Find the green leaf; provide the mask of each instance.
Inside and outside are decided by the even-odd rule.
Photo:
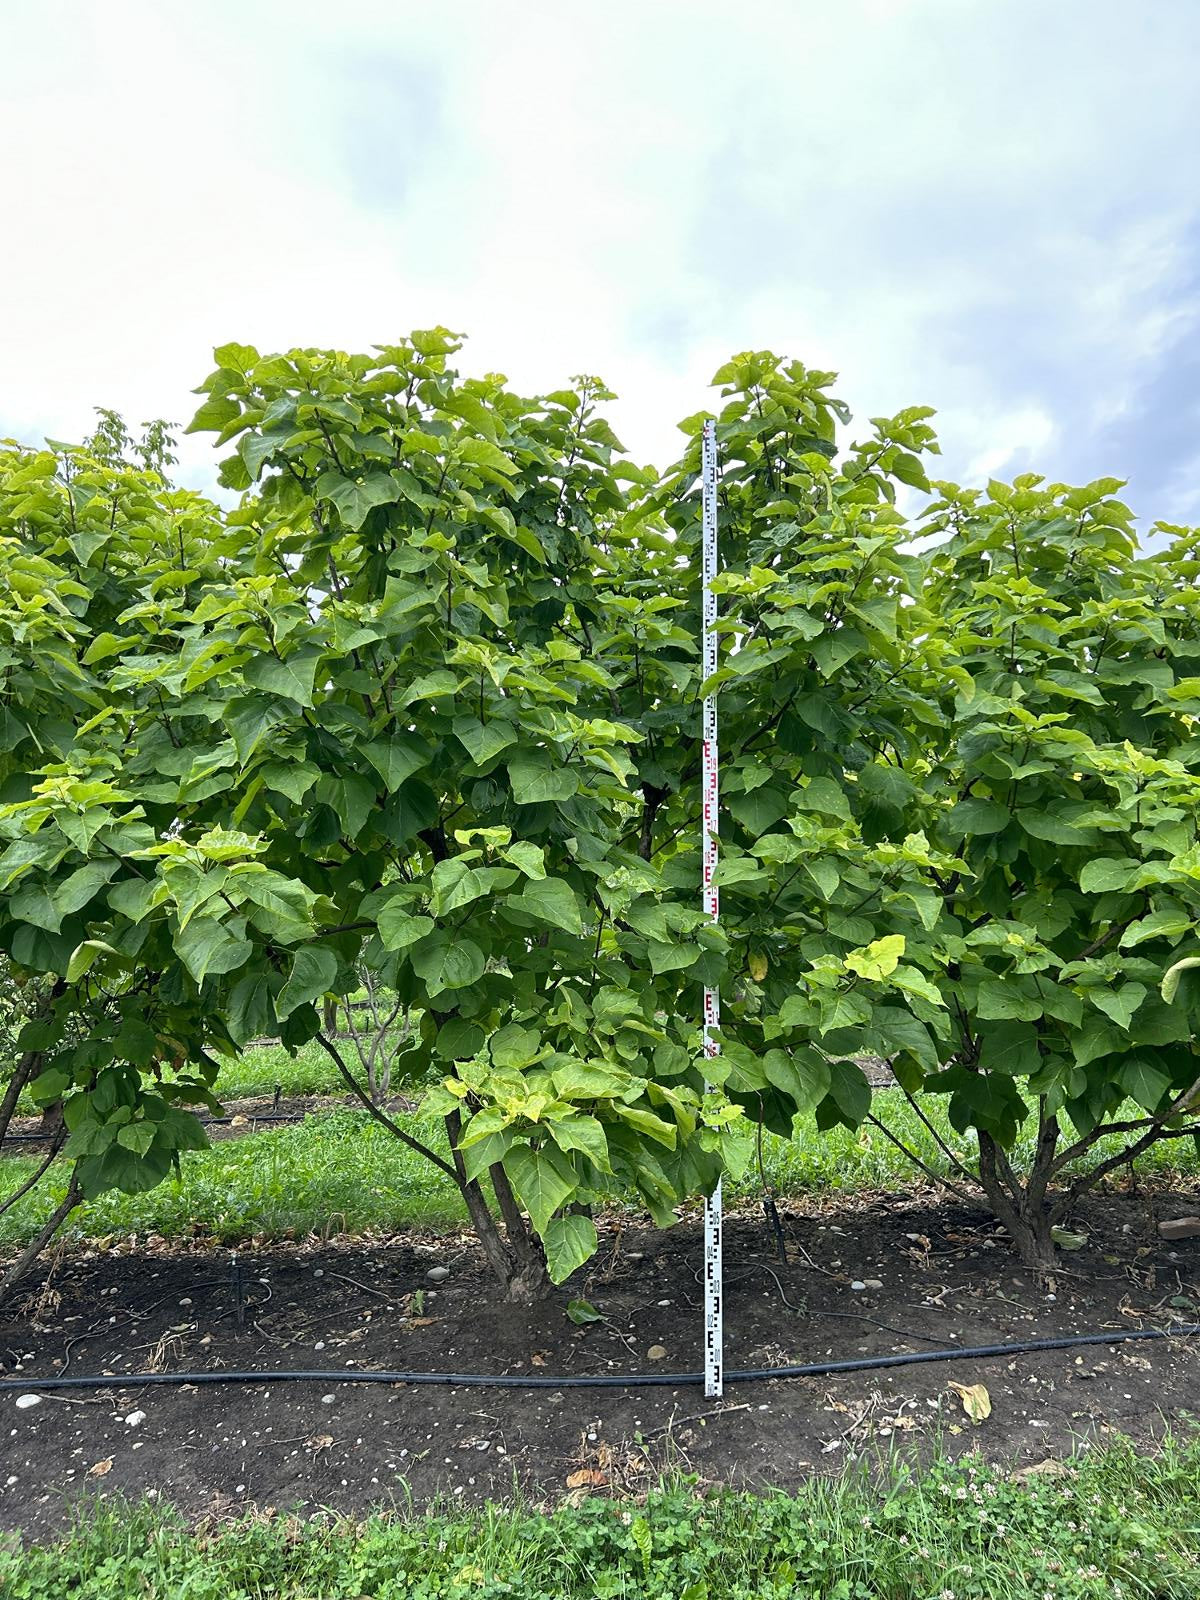
[[[810,780],[806,786],[795,793],[793,801],[798,810],[818,812],[834,816],[846,821],[852,820],[849,807],[843,788],[831,778],[817,777]]]
[[[853,1126],[859,1125],[869,1110],[871,1101],[871,1089],[861,1069],[853,1063],[839,1059],[830,1063],[830,1078],[829,1097],[847,1122]]]
[[[516,1194],[528,1213],[536,1231],[543,1239],[552,1216],[575,1192],[577,1182],[571,1162],[551,1143],[534,1148],[528,1144],[518,1142],[504,1154],[503,1166]]]
[[[1008,808],[996,802],[980,798],[969,798],[954,805],[947,815],[947,823],[952,836],[960,838],[970,836],[988,836],[1002,831],[1012,819]]]
[[[575,1299],[567,1303],[566,1311],[568,1318],[574,1323],[581,1326],[605,1320],[602,1314],[585,1299]]]
[[[879,1035],[881,1046],[888,1051],[906,1052],[927,1069],[935,1069],[939,1061],[938,1051],[929,1030],[924,1023],[909,1012],[893,1007],[879,1007],[873,1012],[873,1024]]]
[[[435,864],[431,876],[433,895],[433,909],[437,917],[444,918],[451,912],[483,896],[487,891],[487,880],[461,857],[452,857]]]
[[[63,914],[55,902],[45,885],[41,883],[30,883],[16,891],[9,900],[7,909],[15,919],[52,933],[57,933],[62,923]]]
[[[453,723],[453,732],[477,766],[484,766],[503,750],[516,741],[517,731],[510,722],[494,719],[486,724],[472,717],[459,717]]]
[[[1158,910],[1128,926],[1120,938],[1120,947],[1124,949],[1131,948],[1155,938],[1164,938],[1173,941],[1194,929],[1195,923],[1183,906]]]
[[[302,649],[282,660],[271,654],[264,652],[252,658],[244,668],[246,681],[255,687],[290,700],[303,707],[312,707],[315,673],[321,652],[314,649]]]
[[[250,921],[270,938],[284,944],[294,944],[314,933],[311,909],[311,895],[302,884],[269,870],[235,873],[232,880],[245,903],[250,902],[247,912]]]
[[[1140,863],[1124,858],[1098,857],[1085,862],[1079,876],[1079,887],[1084,893],[1095,894],[1123,890],[1139,869]]]
[[[1116,1074],[1117,1081],[1127,1094],[1146,1111],[1152,1113],[1157,1109],[1170,1086],[1170,1078],[1144,1057],[1136,1056],[1121,1065]]]
[[[268,762],[258,770],[268,788],[287,797],[298,804],[320,776],[319,769],[305,762]]]
[[[625,1123],[656,1142],[670,1149],[676,1148],[678,1135],[676,1126],[644,1108],[617,1103],[614,1107],[616,1115]]]
[[[829,1092],[832,1076],[829,1062],[813,1048],[790,1051],[776,1049],[768,1050],[763,1056],[763,1069],[769,1083],[794,1100],[797,1113],[806,1114],[812,1111]]]
[[[214,918],[199,916],[193,918],[184,930],[175,936],[174,945],[177,953],[197,983],[202,983],[208,975],[221,975],[237,969],[250,957],[252,947],[249,941],[233,932]]]
[[[281,1021],[302,1005],[316,1001],[329,992],[337,976],[338,960],[332,950],[316,945],[306,945],[296,951],[289,975],[276,1000],[277,1015]]]
[[[153,1144],[155,1139],[155,1126],[147,1122],[137,1122],[124,1125],[117,1131],[117,1142],[124,1148],[139,1156],[144,1156]]]
[[[748,793],[734,793],[727,796],[726,805],[730,813],[756,838],[765,833],[789,811],[789,797],[783,790],[768,786],[755,788]],[[814,803],[809,809],[823,809]],[[814,780],[819,783],[830,780]]]
[[[86,973],[100,956],[117,954],[110,944],[97,940],[85,940],[78,945],[72,953],[68,963],[66,975],[68,982],[75,982]]]
[[[564,1099],[587,1100],[613,1097],[626,1091],[630,1083],[630,1075],[611,1068],[580,1060],[573,1060],[569,1065],[555,1069],[551,1076],[556,1094]]]
[[[651,940],[646,943],[651,972],[656,976],[672,971],[684,970],[693,965],[704,953],[697,943],[663,942]]]
[[[544,861],[544,851],[542,847],[531,842],[518,840],[500,851],[503,858],[519,868],[527,878],[540,880],[547,877]]]
[[[414,970],[425,982],[430,1000],[446,989],[458,989],[477,983],[485,969],[484,957],[477,945],[467,939],[453,939],[440,929],[414,945],[409,958]]]
[[[260,971],[247,974],[234,985],[229,997],[227,1023],[231,1035],[235,1043],[243,1045],[256,1038],[268,1036],[275,1031],[277,1020],[268,973]]]
[[[1182,959],[1174,963],[1164,974],[1161,984],[1161,994],[1163,1001],[1169,1005],[1174,1003],[1182,976],[1185,971],[1200,967],[1200,955]]]
[[[385,740],[375,741],[364,746],[362,753],[380,775],[389,794],[394,793],[408,777],[427,766],[432,758],[432,751],[424,741],[413,736],[397,735]]]
[[[570,1116],[549,1118],[546,1123],[556,1144],[563,1152],[577,1151],[584,1155],[605,1173],[612,1173],[607,1140],[603,1125],[596,1117],[586,1114],[575,1114]]]
[[[397,899],[387,903],[378,911],[377,926],[380,939],[386,949],[390,951],[404,949],[417,942],[431,932],[434,926],[432,918],[422,914],[410,914],[405,908],[406,901]]]
[[[1016,978],[986,980],[979,985],[977,1000],[977,1014],[981,1019],[1034,1021],[1043,1015],[1044,1005],[1029,988]]]
[[[1042,1064],[1037,1031],[1028,1021],[1001,1021],[980,1030],[980,1066],[985,1071],[1017,1076],[1026,1076],[1037,1072]]]
[[[507,763],[514,801],[519,805],[566,801],[578,792],[579,782],[577,771],[566,767],[551,767],[545,758],[518,756]]]
[[[377,506],[394,503],[402,497],[403,491],[399,482],[385,471],[371,471],[360,477],[350,477],[330,469],[317,478],[314,491],[317,498],[330,503],[336,508],[344,528],[353,532],[360,530],[369,512]]]
[[[892,986],[920,998],[937,1007],[944,1007],[945,1003],[940,992],[925,974],[910,965],[901,963],[891,975]]]
[[[573,1214],[552,1219],[546,1227],[543,1238],[550,1278],[556,1284],[561,1284],[595,1253],[598,1243],[597,1229],[590,1217]]]
[[[531,879],[526,881],[520,893],[507,897],[506,906],[519,910],[539,922],[561,929],[570,934],[580,935],[584,928],[577,898],[571,887],[562,879],[546,877],[542,879]]]
[[[1106,989],[1088,989],[1088,997],[1092,1004],[1102,1011],[1121,1027],[1128,1032],[1134,1014],[1148,993],[1145,985],[1135,981],[1127,981],[1118,990]]]
[[[511,476],[518,471],[518,466],[495,445],[484,439],[467,439],[458,445],[459,458],[468,464],[486,467],[505,476]]]

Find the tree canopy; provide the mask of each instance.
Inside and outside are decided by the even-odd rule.
[[[437,328],[366,355],[221,347],[192,428],[217,434],[232,511],[169,484],[162,430],[136,449],[112,416],[86,448],[8,446],[0,457],[0,947],[43,998],[21,1038],[22,1070],[43,1103],[62,1099],[80,1191],[150,1186],[204,1136],[189,1107],[215,1102],[221,1055],[276,1031],[290,1048],[321,1037],[324,998],[352,993],[365,969],[418,1017],[391,1070],[448,1120],[452,1171],[485,1237],[493,1204],[508,1226],[488,1246],[501,1277],[529,1267],[523,1212],[561,1280],[596,1247],[589,1202],[616,1187],[634,1193],[659,1221],[747,1159],[755,1121],[788,1134],[797,1115],[856,1126],[873,1113],[861,1057],[886,1054],[906,1094],[948,1096],[952,1123],[978,1133],[983,1187],[1031,1260],[1046,1251],[1046,1186],[1132,1098],[1137,1140],[1180,1132],[1196,1079],[1197,782],[1191,724],[1200,707],[1195,536],[1165,529],[1155,553],[1140,551],[1115,479],[1074,490],[1033,476],[972,491],[926,478],[937,443],[925,407],[875,420],[858,440],[826,374],[752,351],[717,373],[721,484],[722,777],[721,928],[699,912],[699,414],[683,422],[683,459],[664,476],[629,460],[602,412],[611,395],[595,377],[534,400],[452,368],[458,338]],[[706,1092],[697,1026],[701,985],[722,987],[722,1057]],[[1040,1177],[1020,1183],[1004,1155],[1028,1113],[1039,1117]]]

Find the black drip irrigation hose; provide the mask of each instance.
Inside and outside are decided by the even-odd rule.
[[[701,1386],[705,1376],[700,1372],[620,1375],[582,1375],[466,1374],[392,1371],[348,1370],[316,1370],[206,1371],[12,1379],[0,1380],[0,1394],[16,1391],[97,1390],[157,1386],[301,1382],[533,1389],[674,1387]],[[724,1382],[736,1383],[825,1376],[964,1359],[979,1359],[1200,1334],[1200,1324],[1185,1324],[1166,1329],[1120,1330],[970,1347],[961,1347],[795,1365],[725,1370]]]

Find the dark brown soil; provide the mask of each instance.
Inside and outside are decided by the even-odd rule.
[[[311,1504],[357,1510],[412,1494],[418,1505],[439,1494],[475,1501],[521,1488],[541,1499],[610,1488],[634,1492],[672,1463],[711,1482],[790,1485],[882,1445],[980,1447],[995,1457],[1033,1465],[1114,1429],[1145,1442],[1200,1407],[1200,1340],[1150,1341],[797,1380],[730,1384],[723,1402],[706,1402],[697,1387],[519,1390],[352,1385],[336,1381],[169,1388],[131,1385],[109,1393],[44,1394],[36,1407],[18,1409],[18,1393],[38,1394],[38,1375],[241,1368],[377,1369],[570,1375],[693,1370],[701,1365],[700,1241],[694,1220],[666,1234],[613,1221],[602,1226],[602,1248],[586,1273],[533,1311],[501,1305],[467,1236],[279,1246],[245,1256],[246,1326],[238,1328],[227,1253],[210,1248],[94,1251],[62,1258],[0,1317],[0,1366],[21,1388],[0,1391],[0,1526],[34,1532],[60,1523],[80,1495],[161,1495],[192,1515]],[[789,1265],[780,1264],[759,1217],[745,1213],[726,1228],[728,1366],[748,1367],[1200,1321],[1200,1239],[1170,1245],[1157,1238],[1157,1221],[1195,1209],[1194,1196],[1104,1196],[1079,1215],[1089,1245],[1067,1256],[1052,1297],[1016,1266],[988,1217],[927,1195],[898,1194],[785,1208]],[[951,1382],[988,1388],[992,1415],[973,1427]],[[566,1302],[584,1295],[606,1319],[578,1327],[566,1317]],[[426,1279],[436,1265],[450,1270],[440,1287]]]

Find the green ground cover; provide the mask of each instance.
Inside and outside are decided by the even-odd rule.
[[[882,1471],[855,1470],[840,1479],[808,1483],[797,1495],[726,1493],[705,1499],[688,1480],[664,1487],[639,1504],[595,1500],[542,1515],[522,1506],[378,1516],[355,1523],[331,1517],[247,1519],[197,1534],[164,1510],[105,1504],[84,1515],[63,1540],[28,1550],[0,1550],[0,1592],[9,1600],[415,1600],[824,1600],[1193,1600],[1200,1588],[1200,1441],[1168,1439],[1160,1454],[1140,1456],[1122,1440],[1074,1460],[1064,1476],[1017,1480],[975,1458],[936,1461],[922,1473],[891,1459]]]

